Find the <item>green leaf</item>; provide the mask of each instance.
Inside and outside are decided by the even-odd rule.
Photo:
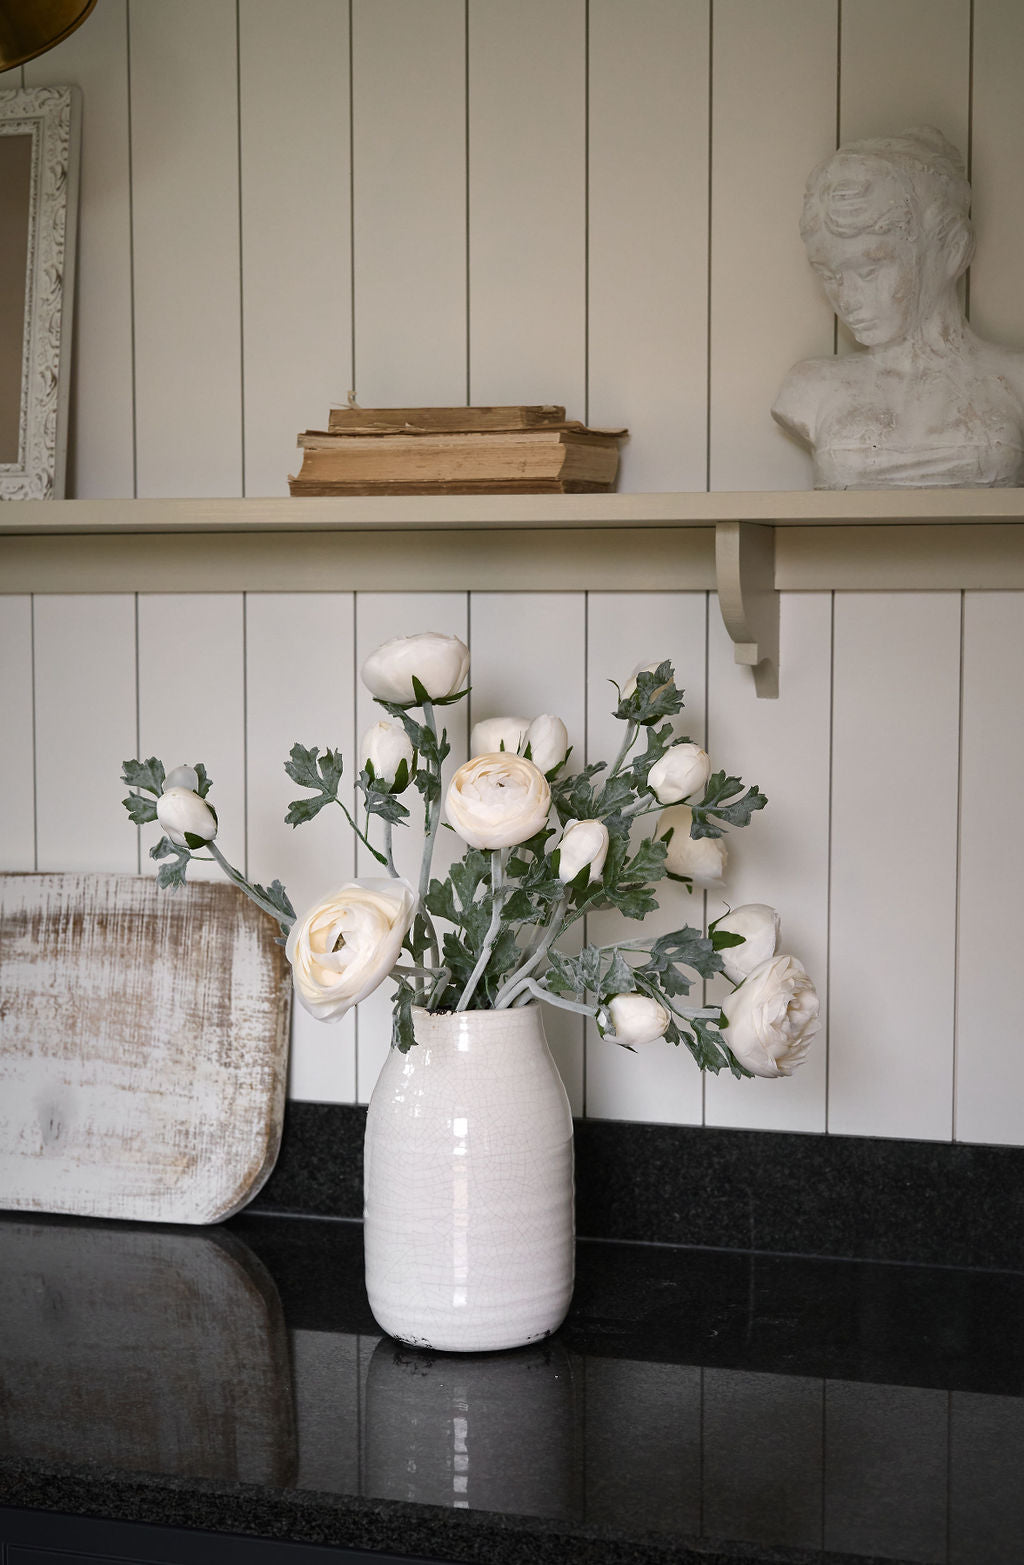
[[[726,949],[745,943],[745,936],[726,931],[720,931],[712,928],[711,933],[712,944],[715,951]]]
[[[602,991],[604,996],[612,997],[618,994],[635,992],[637,985],[633,967],[620,950],[616,948],[603,979]]]
[[[205,799],[209,792],[212,786],[212,780],[209,776],[203,763],[196,763],[193,768],[196,773],[198,781],[196,791],[200,797]]]
[[[326,794],[318,797],[292,801],[284,818],[285,823],[294,826],[311,821],[328,803],[333,802]]]
[[[163,763],[155,757],[150,757],[144,762],[136,759],[123,761],[121,781],[131,788],[137,788],[152,793],[157,796],[161,794],[166,775]]]
[[[660,972],[670,965],[684,964],[704,978],[709,979],[722,970],[722,960],[713,947],[713,942],[696,929],[689,925],[656,938],[651,948],[649,962]]]
[[[392,824],[402,823],[409,818],[409,809],[389,792],[380,792],[370,789],[365,796],[366,809],[370,815],[377,816]]]
[[[156,803],[138,794],[132,794],[121,801],[127,811],[132,822],[137,825],[141,825],[157,820]]]
[[[175,845],[165,834],[150,850],[150,857],[155,860],[173,859],[174,863],[162,863],[158,872],[157,879],[158,886],[162,889],[175,889],[186,884],[185,874],[191,855],[188,848]]]
[[[662,839],[644,838],[641,843],[637,852],[625,867],[623,873],[624,878],[635,881],[654,882],[664,877],[668,844]]]
[[[662,717],[676,715],[683,707],[683,692],[677,689],[674,682],[674,672],[671,662],[665,660],[653,671],[642,670],[636,677],[636,688],[630,696],[620,700],[613,715],[620,720],[634,722],[641,726],[648,726]]]
[[[268,888],[254,882],[253,887],[256,893],[280,912],[284,921],[294,921],[296,917],[296,912],[280,880],[274,879]]]
[[[454,863],[449,871],[449,877],[462,908],[466,909],[472,904],[476,892],[481,882],[489,878],[490,868],[490,855],[482,850],[470,848],[464,855],[461,861]]]
[[[392,1043],[402,1053],[406,1053],[416,1044],[412,1012],[414,997],[413,989],[405,978],[397,978],[394,999]]]
[[[455,905],[453,890],[448,880],[431,879],[425,901],[427,909],[432,915],[454,923],[458,923],[459,915]]]

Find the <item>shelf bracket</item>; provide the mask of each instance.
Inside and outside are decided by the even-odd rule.
[[[773,525],[741,521],[724,521],[716,524],[716,573],[719,602],[725,626],[734,644],[735,663],[752,668],[756,693],[759,698],[777,698],[779,693],[779,596],[774,583],[774,529]]]

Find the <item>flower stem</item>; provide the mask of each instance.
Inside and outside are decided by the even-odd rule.
[[[500,928],[504,865],[508,849],[496,849],[491,852],[491,891],[492,907],[490,924],[479,956],[456,1007],[456,1011],[462,1011],[467,1008],[489,960]]]
[[[419,912],[424,922],[434,966],[440,966],[440,948],[433,922],[427,910],[426,901],[429,888],[433,853],[440,820],[441,800],[441,768],[438,762],[436,775],[437,795],[430,803],[425,800],[425,837],[421,860],[418,894]],[[424,701],[423,705],[424,723],[437,740],[437,730],[432,703]]]
[[[286,931],[295,921],[279,908],[275,907],[259,895],[241,873],[229,863],[229,862],[212,840],[208,845],[211,854],[231,881],[236,885],[263,911],[269,914]]]
[[[619,772],[626,757],[636,741],[639,725],[632,721],[628,721],[626,731],[621,748],[608,775],[609,779],[614,778]]]
[[[597,1016],[597,1008],[578,1002],[565,999],[554,995],[532,978],[527,977],[522,980],[517,992],[521,995],[528,993],[539,999],[555,1006],[575,1013],[584,1015],[592,1019]]]
[[[389,820],[384,822],[384,849],[388,872],[393,878],[398,878],[398,872],[395,866],[393,856],[393,823]]]
[[[384,855],[372,846],[367,835],[359,828],[358,824],[340,798],[335,798],[357,836],[376,860],[384,866],[387,862]]]
[[[569,893],[563,893],[553,906],[551,917],[542,934],[540,941],[527,953],[525,961],[509,977],[499,989],[494,1002],[494,1009],[505,1008],[511,1004],[512,995],[536,968],[563,927],[563,921],[569,902]]]

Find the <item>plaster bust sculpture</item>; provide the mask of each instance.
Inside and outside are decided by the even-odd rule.
[[[889,137],[850,143],[815,167],[808,180],[800,226],[808,257],[835,312],[866,351],[803,361],[788,373],[771,413],[780,425],[811,452],[816,489],[937,486],[1014,487],[1024,485],[1024,354],[980,339],[966,323],[956,287],[973,254],[974,236],[969,217],[971,194],[960,156],[939,132],[926,126]]]

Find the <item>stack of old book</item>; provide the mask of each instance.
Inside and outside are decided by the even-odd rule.
[[[331,410],[327,431],[308,430],[297,438],[303,457],[299,475],[288,478],[292,496],[509,493],[582,493],[611,491],[618,469],[619,441],[628,431],[591,429],[565,418],[565,408],[552,405],[530,406],[367,409],[352,405]]]

